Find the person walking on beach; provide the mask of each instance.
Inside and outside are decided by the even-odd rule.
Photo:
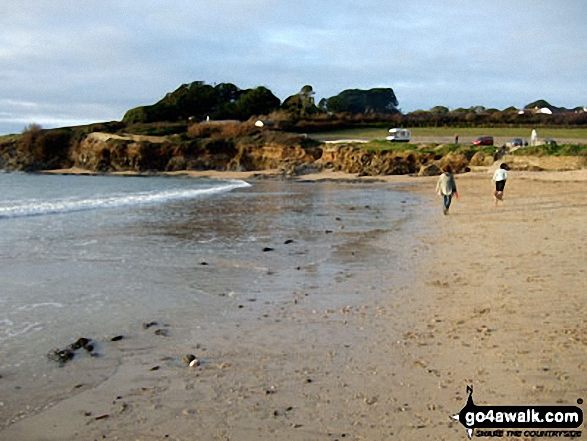
[[[446,216],[449,210],[453,195],[458,199],[458,194],[456,185],[454,177],[451,167],[447,165],[444,169],[437,182],[436,191],[438,195],[442,195],[443,199],[443,212]]]
[[[503,200],[503,195],[504,189],[508,175],[509,166],[505,163],[502,163],[498,169],[497,168],[493,176],[493,180],[495,183],[495,189],[493,193],[494,197],[494,206],[497,206],[498,202]]]

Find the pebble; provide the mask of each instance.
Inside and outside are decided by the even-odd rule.
[[[290,239],[287,240],[283,243],[286,244],[290,244],[294,242],[294,240]]]
[[[157,326],[158,324],[157,322],[153,321],[152,322],[144,323],[142,325],[143,329],[147,329],[153,326]]]
[[[111,341],[113,341],[113,342],[122,340],[124,337],[121,335],[117,335],[119,336],[116,336],[112,338],[111,337]]]
[[[47,354],[48,358],[59,363],[61,367],[62,365],[68,361],[69,361],[73,358],[75,354],[71,350],[67,349],[62,350],[56,349],[55,349]]]
[[[70,347],[72,350],[76,350],[87,345],[89,343],[89,339],[81,337],[76,341],[76,342],[70,345]]]
[[[190,367],[195,367],[200,366],[200,361],[196,358],[192,360],[189,364]]]
[[[158,329],[154,331],[154,334],[160,336],[167,337],[169,334],[168,330],[164,329]]]
[[[268,247],[266,247],[261,251],[266,252],[274,251],[274,248]]]
[[[183,356],[183,360],[186,364],[190,364],[192,361],[196,359],[196,356],[192,354],[187,354]]]

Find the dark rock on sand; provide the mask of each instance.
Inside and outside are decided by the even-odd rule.
[[[94,347],[91,343],[90,339],[82,337],[81,336],[78,340],[71,344],[65,349],[55,349],[49,352],[47,355],[50,360],[57,362],[62,366],[67,362],[74,358],[75,352],[79,349],[83,348],[89,352],[93,351]]]
[[[266,252],[274,251],[274,248],[266,247],[261,251]]]
[[[142,325],[143,329],[147,329],[153,326],[157,326],[158,324],[157,322],[153,321],[152,322],[144,323]]]
[[[73,358],[75,354],[72,350],[68,349],[58,350],[60,349],[55,349],[47,354],[47,355],[50,360],[57,362],[62,366]]]
[[[69,346],[70,349],[75,351],[76,350],[81,348],[85,346],[89,343],[89,339],[82,337],[80,337],[77,341]]]
[[[196,356],[192,354],[187,354],[183,356],[183,361],[187,364],[189,365],[193,360],[196,360]]]
[[[114,342],[122,340],[124,337],[121,335],[117,335],[119,336],[116,336],[110,339]]]

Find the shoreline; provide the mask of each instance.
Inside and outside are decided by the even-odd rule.
[[[237,172],[239,171],[193,170],[186,170],[170,172],[136,172],[130,171],[101,173],[73,167],[66,169],[44,170],[36,173],[52,175],[109,176],[138,176],[142,177],[161,176],[220,179],[269,179],[276,178],[315,182],[328,180],[339,181],[396,183],[435,182],[438,176],[392,175],[360,176],[356,174],[326,170],[320,172],[304,174],[297,176],[284,176],[282,169],[275,169]],[[568,170],[513,171],[517,179],[528,179],[532,180],[566,182],[573,181],[578,182],[587,181],[587,168],[582,169]],[[471,167],[471,172],[454,175],[458,178],[470,176],[488,176],[491,181],[491,175],[498,165],[482,166]]]
[[[178,439],[340,439],[466,439],[464,428],[449,418],[466,404],[466,385],[474,384],[476,404],[515,405],[573,405],[586,395],[587,343],[585,260],[587,253],[586,170],[567,172],[512,172],[505,191],[505,205],[492,207],[490,170],[456,176],[461,200],[453,202],[450,216],[443,216],[433,191],[437,177],[386,176],[378,192],[391,188],[415,193],[425,201],[427,230],[416,234],[416,244],[405,250],[415,277],[392,292],[383,288],[374,289],[373,303],[358,303],[334,310],[293,310],[294,302],[266,311],[280,321],[272,325],[275,335],[257,336],[254,321],[238,330],[258,345],[240,348],[242,340],[210,354],[201,369],[191,371],[175,361],[138,359],[116,371],[116,379],[65,400],[41,413],[14,424],[0,432],[1,439],[72,439],[103,435],[110,439]],[[364,260],[364,267],[356,268],[349,261],[346,273],[359,291],[365,289],[369,265],[377,265],[381,248],[398,246],[375,236],[355,250]],[[279,350],[279,338],[302,327],[320,334],[307,334],[308,344]],[[379,179],[324,173],[299,177],[313,181],[332,179],[372,182]],[[242,175],[202,172],[213,178],[244,179]],[[344,335],[354,335],[363,345],[346,347]],[[161,377],[146,373],[156,362],[163,366]],[[90,418],[81,413],[93,402],[97,403]],[[395,283],[380,273],[382,286]],[[171,340],[174,354],[182,352]],[[301,297],[294,305],[304,305]]]

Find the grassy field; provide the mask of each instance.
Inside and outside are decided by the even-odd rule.
[[[475,137],[483,135],[491,135],[495,137],[504,137],[508,138],[519,137],[523,137],[529,139],[531,134],[531,129],[525,128],[466,128],[444,127],[425,127],[421,128],[411,128],[413,138],[423,137],[454,138],[455,134],[459,134],[459,138],[471,137]],[[353,129],[316,133],[310,134],[313,138],[324,140],[347,139],[385,139],[388,130],[380,128],[358,128]],[[537,131],[540,138],[569,139],[587,140],[587,128],[538,128]]]

